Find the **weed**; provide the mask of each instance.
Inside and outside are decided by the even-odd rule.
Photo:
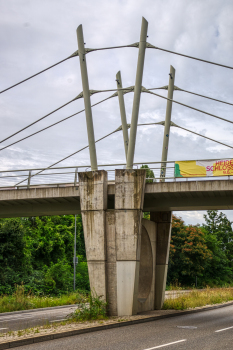
[[[87,295],[85,291],[79,291],[59,296],[55,297],[47,296],[34,296],[31,292],[25,293],[25,288],[23,284],[16,286],[16,290],[11,296],[7,295],[0,296],[0,313],[7,312],[40,308],[50,307],[57,306],[75,304],[85,303],[87,300]]]
[[[100,320],[107,319],[107,310],[106,312],[107,303],[105,302],[99,297],[90,293],[89,296],[89,304],[85,304],[83,303],[79,305],[81,306],[68,316],[74,321],[79,321],[96,320]]]

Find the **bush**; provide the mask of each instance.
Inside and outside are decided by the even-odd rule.
[[[80,304],[80,307],[78,308],[72,313],[68,316],[73,320],[71,321],[80,321],[95,320],[106,319],[107,317],[107,303],[105,302],[99,297],[90,293],[88,299],[89,303],[88,304],[84,303]]]

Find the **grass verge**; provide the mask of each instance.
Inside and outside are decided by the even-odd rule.
[[[9,296],[9,295],[0,296],[0,313],[33,309],[58,306],[76,304],[80,304],[88,302],[88,297],[87,293],[82,291],[78,292],[71,293],[55,297],[49,296],[36,296],[29,293],[25,293],[24,287],[25,286],[21,285],[16,287],[16,291],[13,295]]]
[[[209,305],[218,304],[226,302],[233,300],[233,288],[224,288],[212,289],[208,288],[202,291],[200,290],[194,290],[187,294],[184,294],[178,297],[166,299],[163,306],[163,309],[169,309],[182,310]]]

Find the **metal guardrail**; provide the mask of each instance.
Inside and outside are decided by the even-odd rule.
[[[45,170],[45,168],[22,169],[0,170],[0,190],[13,189],[22,189],[36,187],[53,186],[55,187],[74,186],[78,185],[78,171],[91,171],[90,165],[81,165],[79,166],[56,167]],[[199,181],[223,179],[228,180],[233,178],[233,176],[214,176],[178,178],[174,176],[175,161],[169,161],[165,162],[144,162],[134,163],[134,168],[138,169],[143,165],[148,165],[149,169],[153,171],[154,177],[146,178],[154,182],[158,182],[162,181],[169,182],[192,181]],[[109,182],[115,182],[115,169],[121,169],[126,167],[124,163],[117,163],[115,164],[107,164],[99,165],[99,170],[103,169],[108,172],[108,178]],[[166,177],[161,177],[160,175],[162,163],[166,163]],[[213,161],[217,159],[203,159],[200,161]],[[23,183],[17,186],[15,185],[24,179],[25,179]],[[36,175],[37,172],[42,170],[42,173]]]

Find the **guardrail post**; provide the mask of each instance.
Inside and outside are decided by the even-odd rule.
[[[161,163],[161,168],[160,177],[165,178],[160,180],[160,182],[164,182],[165,181],[166,171],[166,163],[162,163],[163,161],[167,161],[168,149],[169,140],[170,132],[170,127],[172,108],[172,101],[168,100],[167,99],[166,115],[165,119],[164,132],[163,145]],[[167,97],[172,100],[173,99],[173,95],[175,79],[175,70],[173,66],[170,66],[169,80],[168,89],[168,93]]]
[[[121,72],[119,70],[116,75],[117,87],[118,91],[118,95],[120,110],[122,126],[123,135],[125,152],[126,159],[127,161],[128,145],[128,131],[126,115],[124,99],[123,95],[122,86]]]
[[[97,161],[95,142],[92,114],[90,96],[88,77],[85,52],[84,41],[82,25],[78,25],[80,26],[77,29],[78,50],[80,65],[82,81],[83,90],[83,94],[85,109],[87,129],[90,155],[91,167],[92,171],[94,171],[98,170]]]
[[[131,122],[130,134],[128,150],[127,159],[127,169],[133,169],[133,164],[135,148],[137,128],[140,101],[143,71],[146,46],[148,23],[144,17],[142,19],[141,32],[139,46],[137,69],[135,85],[134,94],[133,106]]]
[[[29,171],[28,180],[27,188],[30,188],[31,176],[32,171]]]
[[[77,184],[78,168],[76,168],[75,171],[74,184],[75,187]]]

